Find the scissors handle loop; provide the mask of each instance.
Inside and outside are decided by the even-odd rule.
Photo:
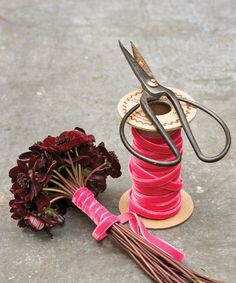
[[[134,73],[140,82],[144,92],[140,100],[140,105],[135,106],[128,111],[123,118],[120,125],[120,133],[121,139],[126,148],[134,155],[142,160],[155,165],[164,166],[172,166],[177,164],[181,161],[181,157],[180,153],[171,139],[149,105],[152,101],[158,101],[162,96],[166,96],[172,104],[178,115],[183,128],[190,143],[198,158],[205,162],[214,162],[219,160],[227,154],[231,144],[231,137],[229,129],[225,123],[217,114],[196,102],[178,97],[169,89],[158,83],[153,74],[150,68],[137,48],[131,43],[133,53],[133,57],[120,41],[119,42],[121,50]],[[140,106],[144,112],[152,122],[159,133],[166,142],[176,158],[170,161],[155,160],[147,158],[143,156],[132,148],[125,137],[124,130],[125,123],[128,117]],[[224,148],[219,154],[210,157],[203,154],[193,134],[185,115],[182,107],[179,101],[185,102],[198,108],[213,117],[222,127],[226,138],[226,142]]]
[[[141,98],[140,104],[135,105],[130,109],[127,112],[123,117],[121,121],[119,131],[122,142],[129,152],[141,160],[157,166],[173,166],[178,164],[181,160],[181,155],[169,135],[164,128],[156,116],[151,110],[149,103],[156,103],[160,98],[156,99],[148,97],[147,93],[144,93]],[[231,137],[230,132],[227,126],[223,120],[215,113],[209,109],[194,101],[182,98],[178,98],[174,95],[175,96],[170,95],[170,97],[168,96],[171,101],[178,110],[179,117],[182,124],[184,130],[195,152],[199,159],[205,162],[215,162],[223,158],[227,153],[230,147],[231,143]],[[142,155],[133,148],[128,141],[125,135],[125,125],[127,120],[140,106],[143,110],[148,116],[155,126],[157,130],[169,146],[175,157],[175,159],[168,161],[156,160],[148,158]],[[181,105],[179,102],[180,101],[187,103],[203,111],[208,114],[216,120],[221,126],[225,134],[226,140],[225,146],[221,152],[215,156],[209,157],[203,154],[200,149],[194,137],[187,121]]]

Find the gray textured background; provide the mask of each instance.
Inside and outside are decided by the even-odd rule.
[[[117,103],[122,96],[138,86],[137,82],[120,51],[117,42],[119,38],[127,45],[130,39],[135,42],[150,63],[157,77],[164,85],[176,87],[185,90],[198,101],[215,110],[228,124],[234,139],[236,134],[235,87],[235,66],[236,60],[235,41],[235,1],[86,1],[66,0],[62,1],[32,0],[11,1],[0,0],[0,142],[0,192],[0,282],[48,282],[53,283],[72,282],[119,282],[140,283],[150,281],[128,256],[107,239],[100,243],[95,242],[90,235],[94,226],[79,210],[72,209],[67,213],[65,226],[54,231],[54,240],[49,240],[46,235],[20,230],[9,216],[8,204],[10,197],[8,171],[14,164],[18,154],[26,150],[27,146],[49,134],[57,134],[64,130],[79,126],[83,127],[89,132],[95,134],[97,141],[104,140],[109,148],[117,152],[123,168],[123,174],[119,181],[110,179],[108,190],[99,198],[113,213],[118,213],[117,204],[121,193],[130,187],[130,179],[126,170],[129,157],[118,136],[119,119],[116,111]],[[186,263],[196,269],[205,268],[213,275],[227,282],[236,282],[235,263],[236,246],[235,191],[235,145],[225,159],[215,164],[207,164],[199,162],[186,141],[182,176],[185,183],[185,189],[191,193],[195,203],[194,215],[188,222],[171,230],[154,232],[184,250],[187,255]],[[192,126],[204,150],[210,153],[216,153],[224,141],[216,124],[204,115],[199,114]]]

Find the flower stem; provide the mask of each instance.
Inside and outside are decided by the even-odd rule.
[[[45,188],[47,187],[43,188],[43,191],[54,192],[62,193],[63,194],[67,195],[67,192],[64,191],[59,189],[53,188]]]
[[[66,192],[67,192],[69,196],[73,195],[74,191],[73,191],[69,188],[68,188],[59,182],[55,180],[51,179],[50,181],[55,184],[57,185]]]
[[[52,177],[59,181],[60,181],[60,178],[58,176],[54,175]]]
[[[60,199],[65,198],[65,196],[58,196],[56,197],[51,200],[50,199],[50,204],[51,204],[56,201]]]
[[[80,186],[78,175],[77,173],[76,175],[76,171],[73,161],[69,152],[67,152],[68,157],[70,162],[70,164],[72,168],[73,173],[76,180],[76,185]]]
[[[78,181],[78,185],[81,186],[80,177],[78,170],[78,167],[76,162],[75,164],[75,176],[76,176]]]
[[[68,167],[65,167],[66,170],[70,177],[71,177],[72,181],[76,183],[76,179],[75,178],[71,172]]]
[[[79,170],[79,177],[80,185],[83,186],[84,186],[83,177],[82,171],[81,164],[77,164],[77,170]]]
[[[76,191],[77,187],[77,185],[72,183],[61,175],[58,171],[54,170],[54,172],[61,180],[66,187],[73,193]]]

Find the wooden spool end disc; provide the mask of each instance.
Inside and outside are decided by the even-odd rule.
[[[139,216],[143,221],[144,225],[148,228],[153,229],[164,229],[176,226],[184,222],[192,215],[194,206],[193,201],[191,197],[187,192],[182,190],[181,193],[182,201],[182,205],[180,210],[175,216],[168,219],[162,220],[157,220],[149,219]],[[173,106],[168,101],[166,97],[161,97],[159,101],[156,105],[152,106],[152,108],[157,117],[162,124],[166,131],[171,133],[181,127],[181,123],[177,114]],[[140,107],[126,120],[133,127],[137,129],[145,135],[158,135],[155,127],[145,114]],[[143,91],[142,89],[138,89],[134,91],[129,93],[123,97],[120,101],[118,105],[118,111],[121,117],[125,115],[129,109],[138,104]],[[196,115],[196,108],[184,102],[180,102],[188,122],[192,121]],[[128,212],[128,191],[121,196],[119,203],[119,209],[121,213]],[[178,97],[185,98],[191,100],[193,100],[191,96],[184,92],[178,89],[170,88],[176,95]]]
[[[141,219],[145,226],[146,227],[152,229],[165,229],[177,226],[186,221],[192,215],[194,207],[193,201],[191,197],[186,191],[182,190],[181,191],[182,205],[180,211],[174,216],[170,218],[162,220],[156,220],[145,218],[140,216]],[[119,203],[119,209],[121,213],[124,213],[128,211],[128,197],[129,191],[128,189],[121,197]]]
[[[173,106],[171,105],[166,97],[161,97],[158,103],[154,104],[152,108],[154,113],[158,113],[156,116],[163,126],[167,132],[171,132],[181,127],[181,123],[177,114]],[[146,115],[142,110],[140,106],[127,120],[127,121],[131,126],[140,130],[151,134],[156,132],[156,128]],[[134,106],[138,104],[143,91],[142,89],[138,89],[132,92],[131,92],[126,95],[119,101],[118,106],[118,112],[121,118]],[[192,121],[196,115],[197,109],[189,104],[180,101],[188,123]],[[193,100],[193,98],[185,92],[178,89],[168,87],[176,94],[177,97],[184,98],[191,100]]]

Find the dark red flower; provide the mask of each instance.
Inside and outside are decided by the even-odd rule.
[[[26,162],[21,160],[17,160],[17,166],[13,167],[9,172],[9,176],[11,177],[13,185],[12,184],[11,192],[14,194],[18,195],[21,199],[25,199],[26,201],[31,200],[35,197],[42,187],[36,179],[35,176],[33,169],[34,163],[35,165],[36,159],[33,155],[29,162]]]
[[[56,149],[56,137],[49,136],[43,140],[43,142],[37,144],[37,145],[41,150],[45,150],[51,152],[49,151],[54,152]]]
[[[44,154],[42,153],[35,162],[34,166],[33,167],[33,171],[35,172],[36,180],[41,184],[46,185],[50,179],[53,171],[56,166],[57,161],[53,159],[53,157],[52,155]]]
[[[118,159],[114,151],[107,151],[103,142],[97,146],[97,150],[102,156],[104,158],[102,159],[107,161],[108,165],[106,168],[107,172],[107,175],[109,175],[114,178],[117,178],[121,176],[121,167]]]
[[[26,205],[25,201],[14,199],[9,202],[10,208],[11,206],[10,212],[12,212],[12,218],[15,219],[20,219],[24,218],[27,214]]]
[[[11,208],[10,211],[12,214],[12,218],[18,220],[18,227],[28,227],[35,231],[39,231],[44,230],[51,238],[52,236],[50,229],[53,227],[64,224],[64,217],[59,213],[58,204],[55,209],[51,208],[47,211],[45,207],[51,204],[50,203],[46,196],[42,195],[38,195],[36,199],[36,204],[30,201],[26,202],[18,199],[11,200],[9,204]]]
[[[29,148],[29,151],[21,154],[17,162],[17,165],[10,170],[9,175],[12,180],[12,186],[10,191],[14,194],[14,198],[10,203],[12,218],[18,220],[19,227],[29,227],[34,230],[43,230],[51,236],[50,228],[64,224],[64,214],[68,206],[72,204],[71,199],[75,190],[81,186],[86,185],[96,195],[102,192],[106,189],[106,180],[109,175],[115,178],[121,175],[120,166],[119,162],[115,154],[106,150],[104,143],[102,143],[97,146],[93,143],[95,140],[93,135],[87,135],[83,129],[76,128],[72,131],[65,131],[57,137],[48,136],[43,142],[38,142]]]
[[[79,147],[82,144],[86,144],[91,145],[95,140],[94,136],[92,135],[86,135],[83,129],[79,128],[76,128],[72,131],[65,131],[58,136],[57,137],[49,136],[45,139],[44,140],[39,146],[41,149],[51,152],[65,152],[75,147]]]

